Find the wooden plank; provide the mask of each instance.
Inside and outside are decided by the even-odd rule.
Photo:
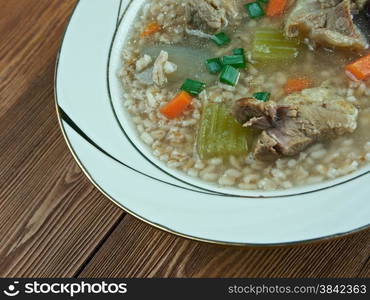
[[[68,18],[77,0],[58,1],[32,0],[31,1],[23,0],[11,1],[1,0],[0,13],[0,31],[1,35],[0,46],[0,88],[2,99],[0,103],[0,116],[6,113],[8,108],[24,94],[29,88],[33,80],[36,85],[38,79],[43,73],[48,64],[54,62],[63,32]]]
[[[52,1],[42,0],[0,0],[0,87],[0,209],[0,276],[36,276],[40,277],[49,276],[63,277],[76,275],[84,264],[110,233],[112,229],[123,216],[123,212],[98,192],[87,180],[77,166],[67,148],[57,123],[53,95],[53,86],[55,59],[67,20],[77,0]]]
[[[365,265],[370,253],[370,231],[362,232],[347,238],[314,245],[309,245],[292,248],[258,249],[251,249],[224,247],[200,243],[179,238],[156,229],[127,215],[81,273],[80,277],[221,277],[357,277],[360,271],[362,276],[370,276],[370,264]]]
[[[361,269],[358,275],[361,278],[370,278],[370,258],[369,256],[367,260]]]

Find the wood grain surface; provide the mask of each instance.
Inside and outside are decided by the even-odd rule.
[[[0,0],[0,97],[1,101],[0,126],[0,239],[0,276],[74,276],[94,253],[115,225],[123,216],[123,212],[108,201],[90,184],[74,162],[68,150],[58,127],[53,96],[53,80],[56,55],[68,17],[76,1],[66,0]]]
[[[130,216],[126,216],[79,276],[84,277],[114,277],[118,276],[139,277],[215,277],[223,276],[234,277],[343,277],[370,276],[370,271],[368,263],[370,248],[370,235],[368,231],[343,239],[312,245],[286,248],[264,249],[252,249],[238,248],[210,245],[187,240],[173,236],[151,227],[137,220]]]
[[[370,231],[365,231],[343,239],[292,248],[254,249],[223,247],[194,242],[160,231],[126,214],[98,192],[78,168],[66,146],[57,123],[53,95],[53,79],[56,55],[67,21],[77,0],[0,0],[0,188],[0,277],[24,277],[28,276],[49,277],[245,277],[370,277]]]

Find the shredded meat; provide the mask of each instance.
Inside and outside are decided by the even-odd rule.
[[[264,161],[268,161],[276,159],[282,156],[293,156],[299,153],[315,142],[330,139],[342,135],[354,132],[357,126],[358,109],[354,106],[336,95],[334,90],[326,88],[316,88],[312,89],[308,89],[302,92],[288,96],[279,103],[271,102],[263,102],[250,98],[245,98],[238,101],[234,110],[234,114],[237,120],[246,127],[263,130],[257,141],[254,151],[256,159]]]
[[[187,0],[186,5],[186,17],[188,25],[192,29],[201,30],[202,32],[211,33],[218,31],[229,24],[230,19],[236,17],[238,14],[238,10],[236,5],[235,0]]]
[[[163,86],[168,82],[167,75],[170,74],[174,73],[177,69],[177,65],[173,63],[168,60],[169,58],[168,52],[162,50],[155,61],[152,73],[152,79],[154,83],[158,86]]]
[[[287,16],[285,24],[285,34],[289,37],[306,36],[316,43],[326,46],[334,47],[349,48],[361,51],[368,48],[368,44],[364,36],[358,27],[354,24],[351,10],[354,4],[359,9],[363,7],[365,1],[335,0],[324,1],[322,0],[297,0],[291,11]]]
[[[168,60],[168,54],[167,52],[162,50],[159,55],[155,61],[153,71],[153,80],[155,84],[159,86],[163,86],[167,83],[167,79],[166,74],[164,69],[165,65]]]

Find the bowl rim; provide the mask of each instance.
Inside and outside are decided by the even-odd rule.
[[[243,243],[225,242],[203,238],[196,237],[191,235],[180,233],[165,226],[151,221],[130,210],[116,200],[95,181],[79,158],[67,134],[63,121],[65,121],[61,107],[59,106],[57,88],[58,69],[60,60],[60,56],[68,29],[69,29],[71,20],[74,15],[77,8],[82,0],[78,0],[73,9],[68,21],[62,37],[56,60],[54,76],[54,99],[58,123],[62,132],[63,137],[72,156],[82,171],[92,184],[107,198],[127,213],[156,228],[183,238],[200,242],[228,246],[260,248],[282,247],[286,247],[317,243],[340,238],[352,235],[370,228],[370,223],[355,229],[344,232],[333,234],[311,239],[299,240],[299,241],[276,243],[260,243],[256,244],[252,243]],[[119,29],[119,25],[124,17],[120,18],[120,11],[122,6],[123,0],[118,0],[120,1],[117,19],[117,24],[109,53],[109,61],[115,37]],[[339,184],[339,185],[363,176],[370,172],[366,172],[366,173]],[[130,0],[125,10],[127,10],[133,0]],[[109,90],[110,102],[111,100],[110,92]],[[292,195],[293,196],[301,195],[302,194]],[[311,193],[319,190],[308,192]],[[109,67],[107,71],[109,73]]]

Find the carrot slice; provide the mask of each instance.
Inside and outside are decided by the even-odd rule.
[[[266,10],[266,15],[270,17],[272,17],[279,16],[283,14],[286,8],[288,1],[289,0],[270,0],[268,3]]]
[[[370,54],[367,54],[369,55],[363,57],[352,63],[346,66],[346,71],[350,77],[354,77],[359,80],[365,80],[369,78],[370,78]]]
[[[284,91],[288,94],[295,93],[293,92],[298,92],[311,87],[312,85],[312,80],[306,77],[300,77],[298,78],[294,78],[288,79],[288,80],[284,86]]]
[[[155,33],[160,31],[162,29],[160,24],[156,23],[158,22],[153,22],[149,24],[148,24],[144,30],[141,34],[140,36],[143,38],[151,35]]]
[[[180,116],[191,103],[193,98],[193,96],[188,93],[184,91],[181,91],[168,103],[163,107],[160,110],[163,115],[170,119],[173,119]]]

